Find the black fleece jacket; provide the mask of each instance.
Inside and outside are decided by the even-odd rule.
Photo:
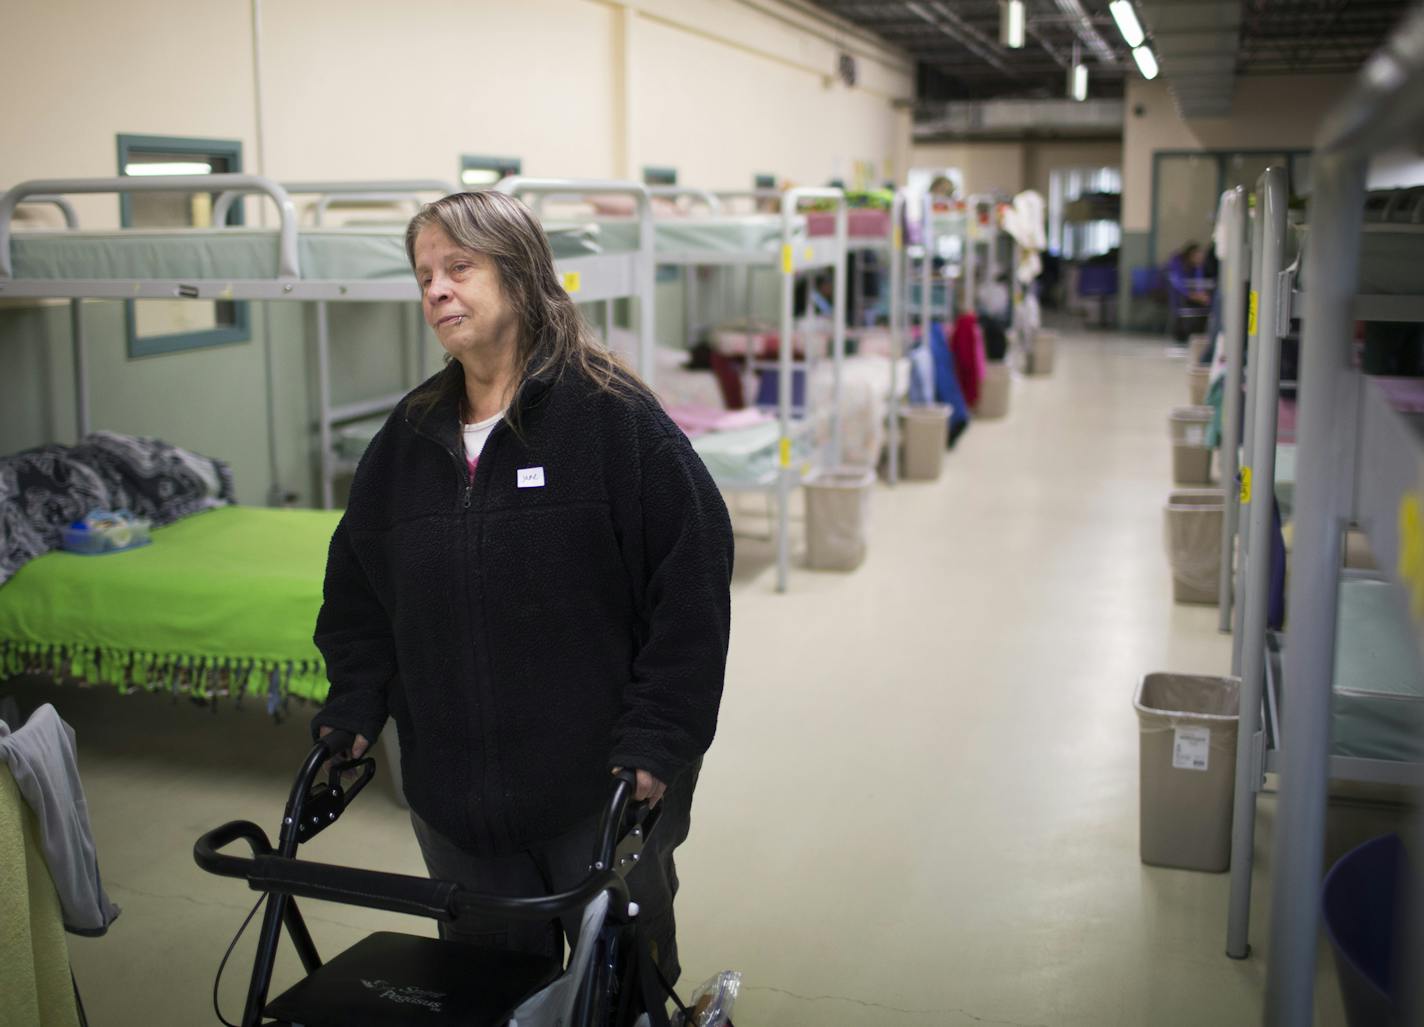
[[[523,417],[519,435],[501,420],[489,435],[472,480],[466,469],[456,407],[451,402],[418,416],[403,400],[371,443],[356,472],[346,511],[332,539],[315,640],[327,663],[331,691],[312,728],[328,725],[376,738],[389,713],[398,727],[405,793],[414,812],[453,842],[479,854],[503,854],[553,838],[592,817],[606,798],[610,766],[641,767],[668,783],[710,747],[721,697],[730,626],[731,527],[724,502],[700,458],[651,396],[610,393],[568,370],[526,383],[515,400]]]

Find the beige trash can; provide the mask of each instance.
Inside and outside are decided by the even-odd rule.
[[[1028,351],[1027,368],[1029,375],[1050,375],[1053,370],[1056,351],[1057,334],[1050,331],[1038,330],[1031,339]]]
[[[1188,401],[1190,405],[1199,406],[1204,404],[1208,393],[1211,368],[1190,364],[1187,370],[1188,388]]]
[[[1184,489],[1171,492],[1165,511],[1165,542],[1173,577],[1173,600],[1178,603],[1214,605],[1218,602],[1219,568],[1226,494],[1220,489]]]
[[[1187,344],[1187,358],[1189,367],[1197,365],[1210,344],[1210,336],[1206,333],[1196,333],[1189,336]]]
[[[1213,409],[1207,406],[1175,407],[1169,415],[1169,426],[1173,452],[1173,479],[1177,484],[1206,485],[1211,483],[1212,450],[1205,445],[1206,432],[1213,416]]]
[[[930,404],[903,407],[901,411],[901,434],[903,441],[902,475],[905,479],[926,481],[939,479],[947,446],[949,421],[952,410],[946,405]]]
[[[986,365],[985,376],[980,388],[979,402],[973,409],[974,416],[986,419],[1001,418],[1008,415],[1011,385],[1011,373],[1007,364],[1000,362],[991,362]]]
[[[1140,859],[1147,864],[1213,872],[1227,871],[1230,861],[1236,743],[1239,720],[1239,679],[1166,673],[1153,673],[1143,677],[1133,698],[1140,729]]]
[[[875,479],[873,471],[859,467],[815,472],[803,484],[806,503],[807,542],[807,565],[813,569],[848,571],[857,568],[863,561],[868,548],[866,540],[871,493]]]

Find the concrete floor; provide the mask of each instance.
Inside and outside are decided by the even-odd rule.
[[[720,731],[702,774],[692,837],[680,858],[684,991],[723,967],[744,971],[737,1023],[781,1027],[930,1027],[993,1023],[1095,1027],[1258,1022],[1268,933],[1273,799],[1260,801],[1253,958],[1237,963],[1224,957],[1227,876],[1149,868],[1138,862],[1138,731],[1130,699],[1139,676],[1153,670],[1224,673],[1230,641],[1216,631],[1216,610],[1173,606],[1162,542],[1161,506],[1171,482],[1165,414],[1185,400],[1184,365],[1153,338],[1067,333],[1053,377],[1017,380],[1007,420],[975,423],[946,461],[940,481],[876,488],[868,562],[853,575],[794,571],[789,595],[774,594],[768,545],[740,540],[732,647]],[[94,1026],[212,1023],[211,981],[228,942],[255,898],[241,883],[203,875],[190,858],[195,837],[226,819],[253,818],[274,833],[289,782],[306,746],[304,713],[275,728],[257,708],[209,710],[160,698],[19,683],[21,706],[52,699],[77,731],[104,879],[125,912],[105,939],[71,938],[74,967]],[[308,848],[311,857],[417,873],[423,868],[404,813],[377,788]],[[329,955],[378,927],[425,931],[429,925],[347,907],[309,905],[317,946]],[[1332,805],[1331,852],[1388,828],[1399,814],[1371,803]],[[255,930],[249,929],[222,983],[224,1014],[237,1018]],[[1321,949],[1317,1023],[1343,1023],[1332,968]],[[758,504],[748,499],[739,525],[756,532]],[[279,986],[297,977],[290,954],[277,970]]]

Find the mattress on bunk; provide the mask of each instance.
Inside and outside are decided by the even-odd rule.
[[[779,460],[780,428],[776,421],[750,427],[705,433],[691,440],[694,449],[702,459],[715,481],[723,485],[741,485],[770,482],[775,476]]]
[[[1276,445],[1274,484],[1275,496],[1280,507],[1282,522],[1290,521],[1293,515],[1296,474],[1296,444],[1283,442]]]
[[[1424,685],[1414,628],[1408,615],[1408,602],[1400,585],[1387,581],[1350,579],[1341,583],[1337,633],[1335,682],[1333,690],[1332,751],[1337,755],[1393,761],[1424,761]]]
[[[375,436],[387,420],[386,414],[334,426],[332,436],[333,448],[337,456],[348,461],[359,461]]]
[[[847,229],[849,238],[864,241],[889,241],[891,218],[889,211],[877,209],[855,209],[847,212]],[[834,212],[811,212],[806,215],[808,232],[812,236],[834,236],[837,216]]]
[[[655,247],[657,252],[698,252],[721,255],[763,252],[772,254],[782,243],[782,218],[778,215],[744,215],[658,219],[655,223]],[[600,244],[616,250],[636,250],[639,237],[639,224],[633,220],[605,220],[597,223]],[[797,217],[794,224],[793,244],[804,243],[807,236],[805,217]]]
[[[127,229],[104,231],[57,231],[18,233],[13,237],[15,278],[56,280],[117,279],[150,279],[255,280],[275,278],[278,271],[278,231],[271,229],[237,227],[224,229]],[[403,228],[328,228],[302,230],[298,236],[298,255],[302,279],[353,281],[407,279],[412,274],[405,250]],[[556,259],[601,253],[596,233],[585,227],[569,226],[548,233]]]
[[[1415,295],[1421,292],[1419,268],[1424,259],[1424,226],[1386,225],[1365,225],[1361,237],[1357,293],[1369,295]],[[1302,267],[1297,279],[1297,289],[1308,289],[1305,266],[1309,261],[1301,260]],[[1299,226],[1300,233],[1295,242],[1309,250],[1308,226]]]
[[[150,545],[95,557],[55,551],[30,561],[0,589],[0,671],[7,675],[30,671],[72,676],[86,682],[152,690],[187,689],[206,696],[223,688],[272,700],[290,695],[312,700],[322,700],[328,688],[323,660],[312,640],[329,544],[341,512],[231,506],[195,515],[153,531]]]

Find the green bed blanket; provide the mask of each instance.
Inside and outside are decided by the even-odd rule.
[[[271,710],[288,695],[320,701],[328,688],[323,661],[312,640],[330,540],[341,512],[231,506],[195,515],[153,531],[151,545],[96,557],[53,551],[26,564],[0,590],[0,674],[45,673],[130,689],[188,691],[204,698],[225,693],[265,697]]]

